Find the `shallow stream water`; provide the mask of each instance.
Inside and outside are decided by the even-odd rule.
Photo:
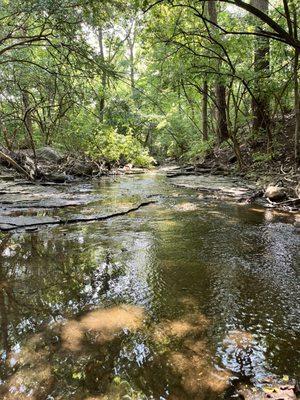
[[[80,210],[86,214],[107,209],[117,209],[150,198],[158,202],[128,215],[100,222],[43,228],[32,232],[1,233],[0,252],[0,310],[1,316],[0,399],[94,400],[103,399],[153,399],[158,400],[215,399],[231,395],[227,382],[243,381],[258,387],[266,378],[297,377],[300,371],[300,303],[299,274],[300,270],[299,235],[295,226],[295,216],[222,200],[201,197],[193,190],[173,187],[163,174],[151,173],[146,175],[121,177],[92,184],[84,184],[74,189],[99,195],[99,200]],[[73,214],[75,209],[66,209],[60,213]]]

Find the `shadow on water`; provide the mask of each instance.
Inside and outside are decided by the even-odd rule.
[[[4,399],[76,399],[80,400],[119,399],[221,399],[233,377],[258,385],[266,377],[296,376],[299,371],[299,238],[289,217],[250,207],[198,198],[193,192],[169,187],[161,176],[151,175],[106,182],[103,188],[95,186],[95,192],[102,192],[106,203],[122,203],[148,195],[158,195],[159,203],[128,216],[100,223],[40,230],[35,232],[2,235],[0,247],[0,296],[1,330],[0,397]]]

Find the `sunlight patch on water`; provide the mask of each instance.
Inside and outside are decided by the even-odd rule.
[[[90,332],[96,335],[96,341],[99,343],[104,343],[113,339],[114,335],[119,334],[123,329],[128,329],[131,331],[136,331],[142,324],[144,317],[144,310],[140,307],[129,305],[121,305],[116,307],[99,310],[95,310],[88,313],[78,321],[68,321],[62,329],[62,335],[63,348],[72,351],[79,351],[82,345],[82,341],[86,333]]]

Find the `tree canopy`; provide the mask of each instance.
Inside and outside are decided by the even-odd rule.
[[[168,157],[180,158],[187,161],[204,156],[216,148],[232,148],[238,160],[239,168],[243,168],[248,160],[243,148],[248,147],[252,162],[260,162],[286,154],[295,164],[299,164],[299,85],[298,81],[300,41],[299,36],[299,3],[295,0],[219,0],[187,0],[129,1],[97,2],[93,0],[35,1],[2,0],[0,15],[0,132],[2,145],[11,150],[29,148],[34,152],[40,146],[51,145],[70,152],[81,153],[95,160],[104,159],[114,163],[122,160],[140,165],[148,165],[155,159],[161,161]],[[293,133],[286,131],[286,120],[293,116]]]

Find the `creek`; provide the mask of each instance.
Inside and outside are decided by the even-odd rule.
[[[90,400],[141,399],[165,400],[216,399],[231,390],[227,383],[237,380],[259,387],[265,379],[280,379],[285,375],[292,377],[299,375],[300,344],[299,235],[294,215],[203,195],[189,188],[175,186],[161,173],[154,172],[141,175],[116,177],[90,183],[82,183],[67,189],[70,195],[88,195],[90,201],[75,208],[47,209],[47,205],[24,208],[24,197],[20,209],[13,203],[1,215],[44,218],[55,215],[63,217],[120,211],[145,200],[154,199],[155,203],[126,215],[97,222],[45,227],[30,231],[20,230],[0,234],[0,306],[1,320],[0,397],[4,399]]]

